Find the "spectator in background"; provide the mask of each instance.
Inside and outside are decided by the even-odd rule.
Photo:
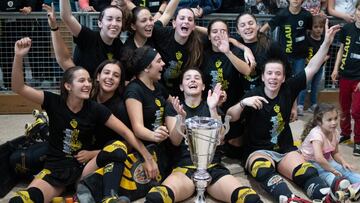
[[[358,0],[356,4],[355,18],[355,22],[347,24],[341,29],[340,36],[340,47],[337,56],[333,72],[330,76],[335,83],[339,75],[339,100],[341,108],[341,117],[340,122],[341,134],[340,143],[349,140],[352,132],[351,126],[351,116],[354,120],[354,147],[353,154],[356,156],[360,156],[360,88],[360,48],[359,44],[360,34],[360,0]]]
[[[195,17],[202,17],[208,14],[212,13],[216,11],[221,7],[222,1],[223,0],[180,0],[178,7],[178,9],[185,8],[191,8],[195,15]]]
[[[351,23],[354,22],[355,4],[356,0],[328,0],[328,5],[327,10],[328,8],[328,14],[335,17],[345,20],[347,23]]]
[[[244,11],[244,1],[225,0],[222,0],[221,6],[220,7],[218,11],[218,12],[223,13],[239,13]]]
[[[315,15],[317,16],[313,16],[313,21],[312,30],[308,33],[307,37],[308,49],[308,55],[306,61],[307,65],[308,64],[310,60],[316,53],[319,49],[323,41],[323,33],[325,25],[325,18],[319,15]],[[319,87],[321,79],[322,79],[324,63],[319,70],[314,76],[312,80],[308,83],[307,88],[311,87],[310,100],[311,104],[309,109],[307,109],[311,112],[313,112],[317,104],[317,99],[319,91]],[[308,90],[304,90],[300,92],[298,100],[298,109],[304,109],[305,98]],[[329,58],[329,54],[324,60],[324,62]],[[301,113],[302,114],[304,112],[300,112],[299,114]]]
[[[325,13],[327,6],[327,0],[304,0],[302,6],[302,7],[308,11],[313,15],[317,15],[320,14],[325,15]]]
[[[59,12],[60,11],[60,7],[59,0],[44,0],[43,4],[44,3],[48,5],[51,5],[51,3],[54,3],[54,7],[56,12]],[[69,0],[71,8],[72,13],[73,12],[76,12],[77,11],[76,7],[75,0]]]

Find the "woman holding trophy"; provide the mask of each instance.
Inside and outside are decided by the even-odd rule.
[[[177,114],[183,119],[198,116],[210,117],[221,121],[218,105],[223,102],[221,85],[217,84],[213,90],[209,90],[208,94],[207,101],[202,101],[202,92],[205,88],[203,81],[203,77],[199,69],[191,68],[183,73],[180,86],[180,90],[184,93],[184,101],[181,103],[177,97],[172,100],[172,107],[168,105],[165,111],[165,122],[169,133],[169,137],[172,144],[179,148],[175,151],[179,153],[174,156],[176,160],[173,171],[164,181],[160,186],[153,187],[146,196],[146,203],[171,202],[177,202],[185,200],[193,195],[196,186],[191,178],[196,170],[192,161],[189,147],[182,134],[176,130]],[[237,201],[249,203],[261,203],[260,197],[251,188],[242,186],[238,180],[230,174],[229,170],[220,164],[221,160],[221,154],[217,151],[215,151],[214,159],[207,169],[211,177],[210,185],[207,188],[207,193],[216,199],[225,202],[237,202]],[[224,136],[223,132],[220,139],[221,141]]]
[[[299,199],[293,195],[279,173],[292,181],[306,192],[308,197],[312,199],[323,199],[326,194],[323,194],[322,189],[327,187],[325,183],[318,177],[317,169],[305,160],[294,145],[291,130],[289,124],[292,105],[301,90],[305,89],[307,81],[311,80],[322,64],[335,35],[341,29],[338,25],[328,28],[328,21],[326,25],[325,39],[319,50],[303,71],[288,79],[285,76],[285,67],[284,62],[278,59],[271,59],[266,62],[262,71],[261,77],[264,84],[246,93],[242,100],[228,110],[227,114],[232,117],[232,121],[236,121],[241,117],[245,118],[246,126],[246,133],[243,144],[243,151],[241,158],[246,169],[276,201],[283,202]]]

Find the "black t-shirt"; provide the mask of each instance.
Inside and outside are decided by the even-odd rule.
[[[90,6],[93,6],[96,11],[100,12],[104,10],[107,6],[110,6],[111,2],[111,0],[90,0]]]
[[[320,40],[317,40],[311,37],[310,33],[309,32],[307,36],[308,50],[308,55],[306,59],[306,62],[309,63],[309,62],[314,55],[316,54],[320,47],[324,39],[323,35]]]
[[[312,25],[312,17],[311,13],[302,8],[300,12],[295,15],[291,13],[288,8],[286,8],[279,11],[275,17],[274,17],[268,22],[271,28],[274,29],[279,25],[279,42],[281,46],[287,55],[292,58],[307,58],[307,43],[305,43],[306,31],[311,29]]]
[[[182,45],[176,42],[174,36],[176,30],[169,26],[163,27],[161,21],[156,21],[154,27],[152,37],[153,38],[156,50],[158,50],[162,58],[166,65],[162,75],[162,83],[167,89],[172,96],[180,96],[181,92],[179,89],[180,80],[179,78],[186,63],[188,59],[188,53],[186,50],[186,44]]]
[[[97,127],[103,125],[107,121],[111,114],[111,113],[106,107],[91,100],[85,100],[82,108],[78,113],[73,113],[67,106],[65,101],[59,95],[45,91],[44,94],[44,101],[41,107],[46,110],[49,118],[49,131],[50,135],[49,140],[49,150],[47,158],[47,165],[64,166],[72,166],[75,164],[79,164],[73,156],[81,150],[90,150],[94,149],[94,132]]]
[[[242,113],[241,117],[245,118],[246,134],[244,138],[244,152],[242,155],[243,160],[246,160],[251,153],[257,150],[271,150],[283,153],[285,153],[293,150],[297,148],[293,145],[293,139],[291,130],[289,125],[292,106],[300,91],[306,87],[306,75],[304,70],[293,77],[289,78],[281,87],[277,97],[273,99],[268,98],[265,94],[263,85],[257,87],[256,89],[252,90],[245,94],[244,98],[255,96],[263,96],[269,103],[263,103],[263,108],[259,110],[246,106]]]
[[[240,86],[239,77],[239,72],[234,66],[229,59],[224,53],[220,52],[215,52],[210,48],[205,50],[204,56],[204,60],[201,68],[203,72],[204,76],[204,82],[206,86],[206,93],[210,87],[212,90],[218,82],[222,84],[222,88],[227,94],[227,101],[223,104],[222,109],[224,112],[230,107],[239,101],[241,95],[244,89]],[[232,46],[230,48],[234,55],[243,60],[243,51],[236,47]]]
[[[103,103],[102,104],[108,108],[112,113],[112,114],[124,123],[127,127],[131,128],[131,125],[128,116],[123,98],[118,94],[113,94],[115,95],[108,100]],[[107,127],[104,125],[97,127],[95,132],[96,138],[96,145],[100,148],[104,147],[106,143],[110,141],[111,140],[124,140],[124,138],[111,129]]]
[[[74,37],[74,41],[77,45],[74,52],[74,63],[85,68],[89,72],[91,77],[92,77],[98,65],[105,60],[110,59],[115,59],[120,60],[121,54],[120,56],[123,45],[119,37],[114,39],[112,45],[108,45],[104,43],[104,42],[101,38],[99,31],[94,31],[84,26],[82,26],[81,30],[78,37]]]
[[[164,112],[166,104],[166,100],[169,96],[164,88],[161,84],[157,83],[154,90],[149,89],[140,79],[135,79],[130,82],[126,88],[124,95],[125,101],[130,98],[135,99],[142,103],[143,118],[144,126],[148,129],[153,131],[160,126],[164,125]],[[126,109],[129,111],[131,109]],[[147,144],[149,143],[144,143]]]
[[[340,36],[340,41],[344,46],[344,48],[340,66],[339,71],[340,76],[345,78],[347,79],[356,80],[360,80],[360,29],[356,27],[355,23],[350,23],[352,24],[347,24],[341,29]]]
[[[131,67],[127,67],[127,61],[131,55],[132,55],[134,50],[138,48],[135,43],[134,40],[134,36],[132,35],[133,36],[129,36],[124,44],[122,53],[120,54],[122,55],[121,58],[122,65],[124,66],[125,72],[125,79],[126,81],[130,81],[134,76],[134,74],[130,68]],[[148,38],[145,44],[146,45],[151,47],[155,47],[154,42],[153,44],[152,38]]]
[[[191,159],[190,152],[188,148],[188,144],[185,143],[185,139],[183,139],[180,144],[178,148],[178,150],[174,150],[175,152],[174,156],[175,162],[175,166],[189,166],[193,165],[193,163]],[[186,113],[187,113],[186,118],[190,118],[196,116],[207,117],[211,117],[211,116],[208,105],[207,105],[206,101],[202,101],[197,107],[193,108],[188,106],[184,103],[183,102],[183,107]],[[177,113],[173,107],[172,105],[167,105],[165,111],[165,117],[169,116],[170,117],[174,117],[178,114]],[[221,153],[217,150],[216,149],[215,154],[212,163],[220,163],[221,161]],[[218,110],[220,115],[222,115],[221,114],[220,110]]]
[[[150,12],[154,13],[158,11],[160,6],[164,0],[133,0],[133,2],[136,6],[140,6],[149,8]]]
[[[0,3],[0,11],[3,12],[17,12],[22,8],[30,5],[28,0],[1,0]],[[4,40],[3,38],[2,40]]]
[[[276,58],[282,60],[286,64],[288,64],[287,56],[277,42],[273,42],[267,37],[268,46],[260,45],[259,41],[251,43],[245,43],[241,37],[237,33],[233,38],[239,41],[251,50],[255,58],[256,64],[255,70],[248,76],[242,75],[244,74],[239,74],[240,81],[240,85],[243,89],[245,93],[249,91],[262,84],[261,78],[261,74],[265,64],[270,58]],[[286,70],[286,74],[287,73],[291,73],[291,70]],[[291,76],[290,74],[287,74],[287,78]],[[286,68],[291,67],[288,65],[286,65]],[[265,35],[262,37],[266,37]],[[239,96],[242,97],[243,95]]]

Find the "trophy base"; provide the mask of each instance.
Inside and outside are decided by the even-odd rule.
[[[206,170],[202,169],[200,169],[195,172],[193,176],[193,180],[195,184],[197,192],[197,197],[196,195],[195,203],[206,203],[204,192],[205,194],[205,190],[207,186],[208,186],[212,179],[210,175]]]

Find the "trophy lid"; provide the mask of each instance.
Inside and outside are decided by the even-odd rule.
[[[185,124],[187,128],[194,129],[206,129],[210,130],[214,129],[218,129],[222,127],[222,125],[221,121],[218,120],[210,117],[203,117],[195,116],[185,120]]]

